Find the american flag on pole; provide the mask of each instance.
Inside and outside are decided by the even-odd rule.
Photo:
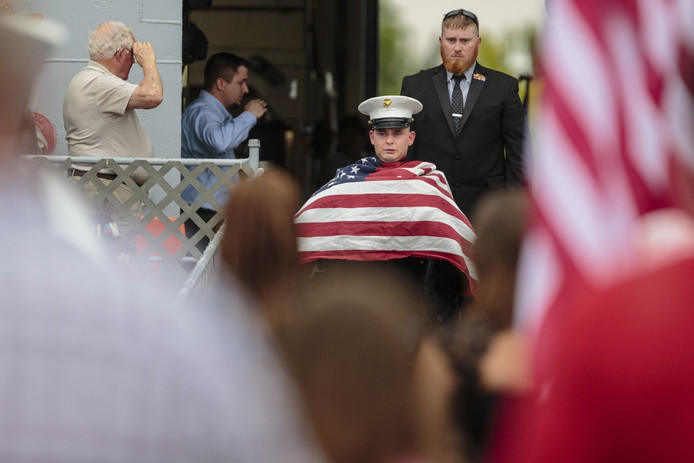
[[[382,164],[376,157],[368,157],[338,170],[336,177],[317,191],[295,215],[300,256],[303,263],[324,259],[337,259],[363,261],[380,261],[408,257],[436,258],[449,262],[465,273],[472,284],[476,277],[469,255],[469,247],[475,236],[469,221],[456,205],[445,177],[431,162],[410,161]]]
[[[636,231],[645,214],[678,203],[671,184],[673,163],[676,159],[694,167],[694,0],[549,0],[546,28],[540,50],[540,81],[543,86],[535,128],[535,153],[532,189],[534,216],[523,247],[518,286],[517,312],[521,325],[533,331],[556,309],[571,287],[587,289],[602,286],[640,268],[639,255],[635,251]]]

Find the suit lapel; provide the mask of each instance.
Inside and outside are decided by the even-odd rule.
[[[484,80],[477,79],[473,76],[480,73],[483,77],[486,73],[486,69],[478,64],[477,63],[473,71],[473,75],[468,92],[463,113],[462,126],[464,126],[481,93],[484,86]]]
[[[455,136],[455,130],[453,118],[451,112],[451,107],[447,82],[447,75],[442,64],[437,70],[432,77],[433,84],[442,109],[450,130]]]

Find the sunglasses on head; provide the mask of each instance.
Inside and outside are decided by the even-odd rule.
[[[462,15],[467,17],[471,19],[479,29],[479,25],[477,16],[473,13],[464,9],[456,9],[458,10],[453,10],[445,14],[443,21],[444,19],[444,21],[449,18],[459,15]]]

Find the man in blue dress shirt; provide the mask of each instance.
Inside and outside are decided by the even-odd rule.
[[[250,130],[267,110],[267,102],[256,98],[246,104],[242,113],[234,118],[229,111],[231,107],[239,105],[244,95],[249,92],[247,85],[249,62],[231,53],[221,52],[213,55],[207,61],[204,71],[204,88],[196,100],[189,105],[182,114],[182,127],[181,158],[202,158],[235,159],[234,149],[247,139]],[[210,202],[205,202],[196,211],[202,220],[208,222],[218,213]],[[183,200],[192,205],[200,197],[200,193],[192,186],[188,186],[182,193]],[[217,177],[207,169],[197,178],[208,189],[217,181]],[[189,219],[185,223],[186,237],[191,238],[200,230],[193,220]],[[230,193],[226,187],[221,187],[214,195],[215,199],[224,206]],[[195,244],[202,253],[210,240],[206,235]]]

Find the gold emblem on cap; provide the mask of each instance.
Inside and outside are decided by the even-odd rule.
[[[385,98],[383,101],[383,106],[384,108],[388,108],[392,103],[392,100],[389,98]]]

